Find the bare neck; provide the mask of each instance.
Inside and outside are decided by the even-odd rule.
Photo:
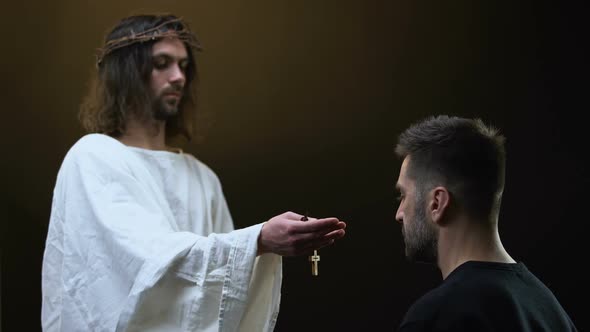
[[[145,121],[141,121],[134,119],[130,119],[127,123],[125,133],[118,137],[117,138],[120,142],[126,145],[141,148],[152,150],[170,150],[166,144],[165,121],[155,121],[151,122]]]
[[[440,228],[438,247],[438,264],[444,280],[455,268],[468,261],[478,261],[508,263],[516,263],[508,253],[503,246],[498,233],[497,224],[482,226],[478,223],[472,222],[466,218],[459,218],[450,225]]]

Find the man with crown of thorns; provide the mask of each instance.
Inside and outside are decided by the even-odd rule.
[[[170,146],[171,140],[181,136],[190,140],[193,133],[192,122],[196,104],[197,69],[194,54],[201,48],[198,40],[180,17],[165,15],[137,15],[122,19],[107,35],[97,58],[97,74],[81,107],[80,120],[88,133],[77,141],[67,153],[59,170],[54,192],[42,270],[42,326],[44,331],[272,331],[278,316],[282,275],[282,256],[306,255],[343,237],[346,224],[337,218],[309,218],[304,223],[300,214],[287,212],[246,228],[235,230],[219,179],[213,171],[192,155]]]

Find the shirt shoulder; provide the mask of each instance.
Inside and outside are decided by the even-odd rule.
[[[423,296],[411,307],[402,324],[411,330],[410,326],[427,326],[445,331],[468,331],[485,330],[489,328],[496,330],[520,330],[526,325],[537,326],[545,325],[555,327],[549,330],[563,330],[562,326],[567,326],[568,319],[556,301],[547,297],[547,291],[537,283],[533,282],[535,278],[522,263],[514,264],[483,262],[467,262],[453,271],[441,285]]]
[[[446,285],[443,284],[431,290],[422,296],[412,304],[406,314],[402,325],[407,324],[416,324],[421,321],[420,325],[423,325],[425,321],[429,321],[436,317],[446,301],[451,292]]]
[[[74,143],[65,156],[58,172],[58,182],[61,177],[87,178],[85,177],[100,178],[108,182],[116,176],[128,176],[133,174],[133,165],[136,163],[134,158],[121,142],[109,136],[102,134],[87,134]]]
[[[183,156],[192,169],[198,174],[199,174],[202,179],[206,181],[210,181],[216,185],[220,183],[219,178],[217,174],[209,165],[202,161],[192,154],[190,153],[183,152]]]
[[[495,276],[490,279],[489,272],[466,265],[458,268],[454,271],[437,287],[431,290],[415,301],[408,311],[403,321],[402,325],[423,326],[428,326],[441,318],[441,316],[449,317],[448,314],[467,316],[472,312],[477,312],[482,302],[486,301],[487,297],[482,294],[491,290],[497,290],[497,286],[494,281]],[[493,296],[502,296],[500,291]]]
[[[78,159],[88,157],[94,157],[103,160],[115,160],[119,157],[121,152],[124,151],[122,143],[111,137],[103,134],[98,134],[87,134],[76,141],[69,150],[66,155],[65,160],[74,159]]]
[[[58,172],[58,183],[60,178],[76,178],[101,177],[105,174],[109,174],[114,170],[124,170],[127,168],[125,164],[128,158],[121,142],[107,135],[95,133],[87,134],[79,138],[68,150],[63,159]]]

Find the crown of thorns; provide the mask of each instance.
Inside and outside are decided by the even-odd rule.
[[[100,66],[101,62],[103,61],[104,57],[116,50],[137,43],[144,43],[142,42],[157,40],[168,37],[177,38],[198,51],[202,50],[201,46],[197,39],[182,21],[182,18],[175,18],[164,22],[157,26],[137,33],[132,30],[129,35],[119,38],[107,41],[103,47],[98,50],[97,59],[97,66]],[[176,22],[180,23],[180,29],[164,28],[167,26]]]

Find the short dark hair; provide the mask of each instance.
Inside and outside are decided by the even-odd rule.
[[[186,78],[183,97],[179,106],[179,113],[166,121],[166,137],[181,135],[190,140],[192,136],[193,120],[196,109],[196,90],[197,70],[194,54],[195,45],[196,39],[182,20],[174,15],[164,14],[162,15],[138,15],[127,17],[118,22],[105,38],[105,45],[101,50],[97,64],[98,71],[96,76],[91,82],[90,91],[82,103],[79,116],[83,127],[89,132],[95,132],[118,136],[125,132],[127,119],[130,115],[143,119],[149,119],[152,115],[152,97],[149,88],[150,73],[153,67],[151,56],[152,46],[164,36],[176,36],[182,40],[187,50],[188,62],[185,74]]]
[[[479,220],[494,220],[499,212],[504,185],[505,175],[505,158],[504,136],[500,135],[497,129],[487,125],[480,119],[471,119],[442,115],[431,117],[411,126],[400,135],[395,150],[396,154],[402,158],[410,157],[407,171],[408,177],[415,181],[419,192],[425,192],[439,185],[447,188],[458,205],[469,215]]]

